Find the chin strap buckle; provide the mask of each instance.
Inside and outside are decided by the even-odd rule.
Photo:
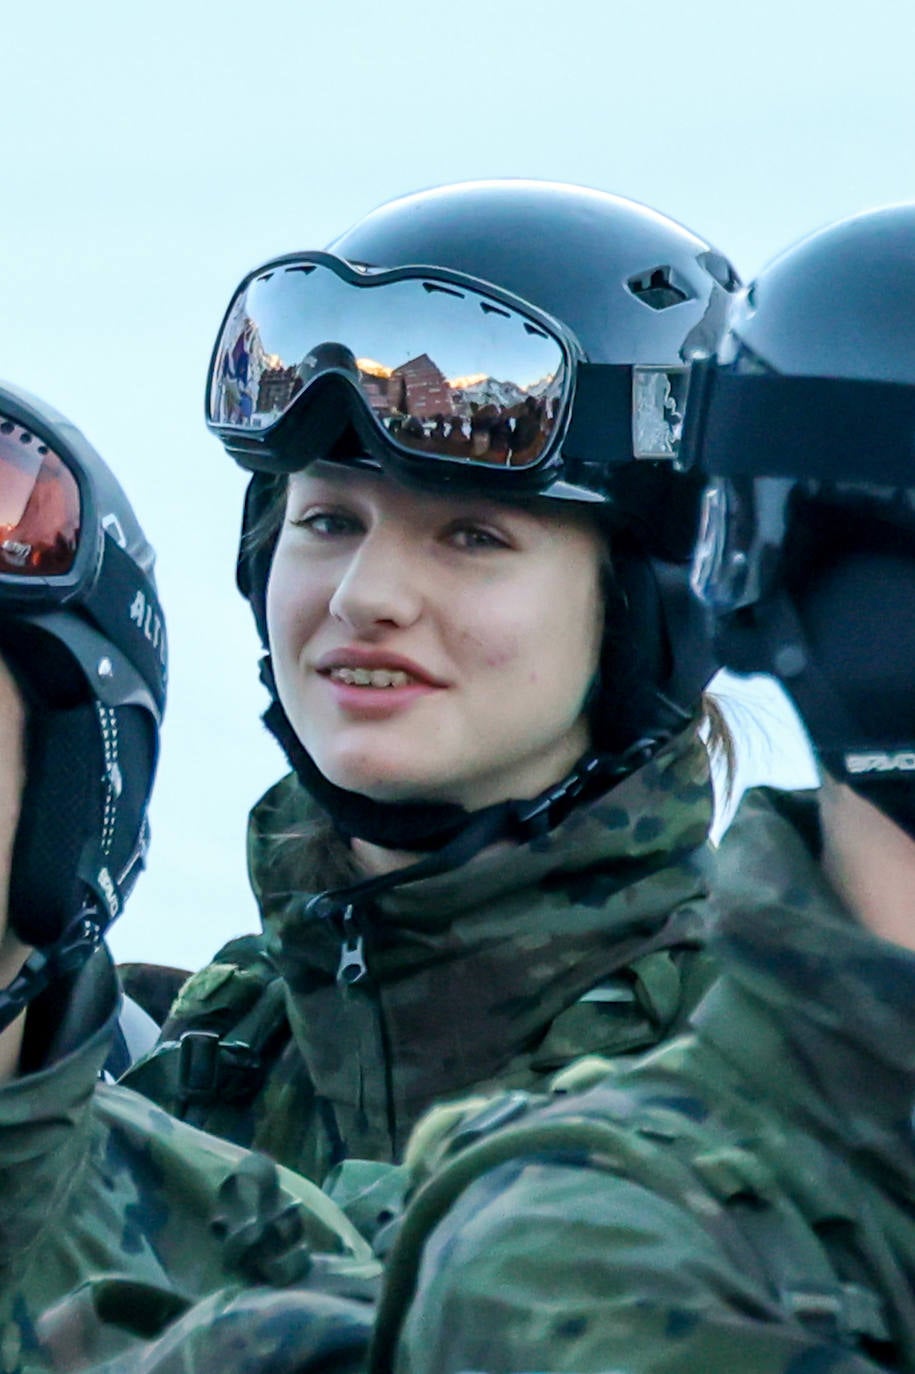
[[[183,1032],[178,1041],[178,1061],[177,1066],[179,1110],[183,1120],[188,1108],[201,1103],[208,1105],[218,1100],[232,1101],[248,1088],[251,1077],[257,1075],[261,1065],[261,1056],[249,1044],[239,1039],[222,1039],[217,1032],[198,1030]]]
[[[511,803],[512,816],[524,839],[544,834],[562,819],[562,815],[577,799],[591,780],[605,767],[606,761],[596,754],[591,754],[584,757],[572,773],[561,782],[534,799]]]

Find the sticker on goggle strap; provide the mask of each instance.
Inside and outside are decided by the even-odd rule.
[[[685,367],[666,367],[640,365],[633,367],[632,410],[632,432],[633,452],[636,459],[678,461],[679,451],[689,379],[689,369]]]

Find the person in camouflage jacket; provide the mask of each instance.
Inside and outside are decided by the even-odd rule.
[[[181,1370],[183,1374],[241,1374],[254,1367],[301,1374],[335,1356],[341,1372],[362,1367],[378,1265],[341,1212],[316,1187],[261,1157],[175,1121],[143,1098],[99,1079],[117,1028],[121,991],[102,935],[131,887],[145,848],[146,813],[165,692],[165,658],[152,633],[164,635],[152,574],[152,553],[121,490],[85,438],[47,405],[6,384],[0,387],[0,502],[5,522],[0,557],[0,1235],[0,1371],[10,1374],[55,1370]]]
[[[436,1114],[420,1125],[407,1156],[416,1191],[392,1250],[372,1358],[374,1374],[473,1371],[796,1374],[817,1370],[848,1374],[915,1370],[915,1018],[915,813],[912,778],[915,755],[915,465],[910,422],[915,409],[915,205],[866,213],[821,231],[775,260],[735,308],[719,358],[698,366],[691,393],[699,454],[711,474],[705,531],[697,552],[695,582],[717,612],[722,656],[743,669],[780,668],[803,715],[826,773],[818,795],[779,800],[795,831],[764,843],[772,814],[749,800],[737,822],[758,834],[757,859],[745,851],[727,889],[747,897],[722,909],[712,941],[723,973],[691,1018],[691,1031],[628,1066],[590,1061],[561,1074],[552,1103],[517,1095]]]
[[[250,1366],[234,1362],[229,1345],[220,1359],[207,1330],[223,1306],[249,1312],[242,1326],[249,1340],[258,1307],[272,1314],[253,1347],[278,1361],[265,1367],[298,1371],[331,1347],[340,1355],[340,1369],[361,1368],[375,1295],[376,1265],[365,1245],[332,1202],[314,1186],[262,1157],[177,1122],[137,1094],[97,1079],[116,1025],[119,999],[114,971],[106,952],[100,950],[69,990],[58,981],[49,990],[61,1019],[47,1059],[0,1086],[0,1365],[3,1372],[107,1368],[139,1370],[161,1341],[181,1348],[181,1374],[239,1374]]]
[[[690,730],[607,796],[579,809],[541,841],[473,858],[463,868],[384,893],[370,909],[378,934],[364,944],[368,975],[352,986],[336,982],[340,940],[326,921],[305,915],[309,893],[284,889],[270,838],[301,822],[307,803],[292,777],[277,785],[253,815],[252,872],[264,914],[266,938],[231,944],[181,992],[163,1031],[163,1048],[135,1067],[125,1080],[206,1129],[258,1148],[319,1181],[343,1157],[397,1161],[420,1114],[436,1099],[501,1086],[542,1087],[561,1066],[584,1053],[627,1054],[678,1031],[713,976],[704,948],[708,920],[702,851],[712,811],[705,748]],[[198,1037],[248,1045],[245,1017],[265,1042],[262,1068],[226,1061],[215,1093],[182,1096],[178,1075],[181,1052]],[[269,1012],[274,1012],[264,1034],[255,1019]]]
[[[532,1087],[583,1052],[629,1053],[676,1032],[712,974],[703,950],[706,877],[700,870],[713,805],[705,747],[697,734],[701,692],[714,669],[685,578],[697,518],[699,485],[673,465],[686,347],[714,337],[735,277],[727,261],[697,237],[644,207],[608,195],[540,182],[491,182],[444,188],[381,207],[333,244],[334,257],[256,271],[241,284],[213,356],[209,424],[235,458],[252,469],[238,573],[267,649],[264,677],[274,701],[265,718],[296,769],[252,813],[250,867],[265,936],[234,941],[185,985],[157,1048],[125,1080],[188,1121],[267,1152],[316,1180],[347,1161],[397,1162],[418,1115],[437,1099],[502,1084]],[[576,385],[593,399],[549,437],[538,471],[511,488],[489,461],[450,458],[460,431],[419,471],[372,413],[371,392],[352,381],[362,299],[380,303],[404,286],[377,278],[369,293],[347,262],[436,264],[444,290],[414,299],[415,329],[403,347],[445,348],[445,325],[424,303],[448,297],[444,276],[472,294],[482,281],[554,316],[545,326],[588,358]],[[451,678],[451,691],[426,696],[392,721],[361,726],[369,763],[353,769],[336,754],[360,708],[358,694],[382,710],[398,690],[370,673],[387,654]],[[280,421],[255,383],[260,353],[273,358],[271,292],[279,315],[304,332],[302,369],[333,366],[302,390]],[[308,303],[281,293],[322,276],[326,289],[350,295],[334,327],[354,338],[310,341]],[[386,1214],[364,1162],[334,1173],[334,1194]],[[333,486],[330,521],[292,518],[313,481]],[[550,772],[519,772],[518,756],[528,764],[535,711]],[[508,568],[529,568],[528,581],[506,620],[503,601]],[[373,783],[370,768],[393,739],[402,772]],[[290,652],[285,625],[320,621],[308,650]],[[328,581],[310,549],[345,548]],[[503,537],[484,526],[497,509],[519,528]],[[597,572],[599,639],[585,647]],[[396,302],[385,346],[393,357],[400,340]],[[450,582],[427,548],[451,549]],[[306,661],[328,653],[348,660],[309,672]],[[450,726],[462,710],[462,747],[454,748]],[[303,439],[299,423],[323,425],[320,439]],[[529,672],[519,674],[519,645],[530,652]],[[633,439],[633,405],[646,432]],[[485,663],[464,647],[482,642]]]

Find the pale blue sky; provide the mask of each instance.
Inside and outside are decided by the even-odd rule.
[[[913,11],[907,2],[852,6],[772,0],[764,7],[710,3],[469,0],[453,7],[410,0],[321,4],[113,0],[47,0],[39,6],[7,6],[3,25],[1,161],[6,204],[0,222],[0,375],[32,388],[78,422],[121,476],[156,546],[172,645],[172,688],[149,868],[113,940],[119,955],[193,965],[256,920],[244,879],[243,836],[246,807],[281,770],[280,757],[257,723],[256,643],[246,609],[233,590],[234,551],[243,480],[205,431],[201,420],[205,363],[230,292],[243,273],[272,254],[323,245],[378,202],[431,184],[479,176],[526,175],[574,181],[645,200],[716,242],[747,276],[799,234],[867,206],[915,197]]]

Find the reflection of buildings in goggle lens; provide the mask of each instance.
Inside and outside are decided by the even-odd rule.
[[[491,465],[525,466],[540,454],[551,419],[550,398],[529,394],[515,384],[480,375],[448,379],[427,354],[423,354],[390,371],[367,359],[359,360],[362,391],[385,430],[406,447],[442,456],[481,461]]]
[[[74,561],[80,523],[79,491],[74,478],[60,458],[26,431],[8,421],[0,423],[0,571],[17,576],[58,576],[70,571]]]
[[[529,465],[540,456],[552,431],[552,411],[566,376],[560,344],[543,329],[504,305],[461,288],[425,279],[378,283],[372,289],[344,280],[327,264],[304,261],[265,271],[247,283],[231,307],[217,348],[210,401],[211,421],[240,430],[265,430],[279,422],[314,379],[329,372],[350,376],[379,425],[403,447],[446,457],[517,466]],[[402,360],[406,341],[416,338],[418,328],[429,339],[429,347]],[[338,329],[345,330],[352,348],[339,341]]]

